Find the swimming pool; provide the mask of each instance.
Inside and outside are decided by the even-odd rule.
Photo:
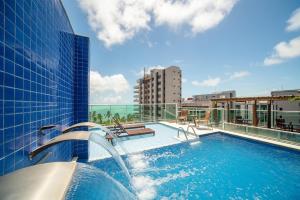
[[[201,137],[200,142],[193,145],[186,143],[174,144],[170,146],[134,153],[124,157],[133,179],[133,185],[140,199],[300,199],[300,153],[298,152],[285,149],[265,144],[230,136],[222,133],[217,133]],[[128,181],[120,171],[118,167],[112,159],[106,159],[89,163],[93,166],[106,172],[126,187],[130,189]],[[74,199],[82,193],[81,189],[69,192],[73,194]],[[94,183],[89,183],[85,182],[86,186]]]
[[[155,136],[151,135],[137,136],[126,138],[118,141],[115,147],[121,155],[134,153],[142,151],[171,145],[181,143],[178,139],[174,139],[177,135],[177,129],[167,126],[163,124],[155,123],[151,123],[146,125],[147,128],[155,129]],[[89,160],[95,160],[105,158],[109,156],[108,152],[103,151],[102,148],[90,141],[89,146]],[[102,134],[104,133],[98,130],[95,130],[96,133],[104,135]]]

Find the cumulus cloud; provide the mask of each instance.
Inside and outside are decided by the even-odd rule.
[[[97,34],[98,38],[108,47],[115,44],[121,44],[125,41],[135,36],[138,32],[150,30],[152,25],[154,24],[158,26],[165,25],[172,28],[176,28],[184,25],[188,26],[193,34],[201,33],[216,26],[229,14],[238,0],[205,0],[201,1],[197,0],[182,0],[178,1],[166,0],[78,0],[81,8],[87,13],[89,23],[92,28]]]
[[[240,72],[235,72],[230,75],[229,78],[231,80],[241,79],[242,78],[250,75],[250,72],[246,71],[238,71]]]
[[[300,56],[300,37],[296,37],[288,42],[281,42],[276,45],[273,49],[273,52],[269,57],[265,58],[264,63],[264,65],[268,66],[282,63],[289,59],[295,58]]]
[[[115,104],[121,102],[122,98],[122,94],[124,94],[129,91],[130,87],[128,82],[125,77],[121,74],[119,74],[108,76],[104,76],[102,75],[97,71],[90,70],[90,93],[91,103],[96,103]]]
[[[192,81],[192,85],[196,86],[205,87],[214,87],[220,84],[221,80],[221,78],[217,77],[215,78],[209,78],[205,80],[204,80],[201,82],[196,81]]]
[[[300,8],[299,8],[293,12],[291,16],[287,22],[288,26],[287,24],[286,31],[290,31],[288,32],[293,31],[300,30]]]
[[[150,74],[151,70],[154,69],[162,69],[166,68],[160,65],[156,65],[154,66],[146,67],[141,69],[139,72],[135,72],[136,76],[141,77],[145,76],[144,75],[144,70],[145,68],[145,73],[148,74]]]

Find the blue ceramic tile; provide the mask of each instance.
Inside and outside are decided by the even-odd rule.
[[[7,59],[5,59],[5,72],[12,74],[14,74],[14,63],[11,61]]]
[[[33,164],[26,155],[37,146],[40,139],[37,135],[39,126],[50,124],[56,124],[69,125],[78,122],[88,120],[88,76],[89,64],[88,60],[89,48],[89,38],[75,35],[62,5],[55,0],[42,1],[36,0],[5,0],[5,5],[0,1],[0,80],[1,106],[4,113],[2,127],[4,131],[0,135],[0,175]],[[87,148],[82,144],[77,147],[71,143],[64,143],[51,148],[55,153],[49,160],[56,161],[70,160],[73,155],[85,156]],[[48,140],[58,135],[59,131],[48,131],[44,139]]]
[[[10,154],[12,155],[7,156],[4,161],[4,173],[6,174],[12,172],[14,169],[14,154]]]
[[[15,150],[14,142],[16,141],[12,140],[11,141],[5,142],[4,145],[4,156],[7,156],[13,153]]]
[[[2,25],[0,28],[0,42],[4,42],[4,30]]]

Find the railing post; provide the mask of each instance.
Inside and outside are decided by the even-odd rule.
[[[111,118],[112,113],[111,106],[110,104],[110,119],[109,120],[111,125],[112,122],[111,120],[112,116]]]
[[[139,106],[139,121],[141,122],[142,111],[141,104],[137,105]]]
[[[267,119],[268,117],[267,122],[267,127],[270,128],[271,128],[271,107],[272,103],[270,100],[268,103],[268,109],[267,107],[268,111],[267,110],[268,114],[267,112]]]
[[[178,115],[178,104],[176,103],[175,105],[176,111],[175,116],[177,121]]]
[[[127,105],[125,105],[125,122],[128,123],[127,118],[128,115],[127,110]]]
[[[252,111],[253,112],[252,115],[253,115],[252,120],[253,120],[252,124],[253,126],[257,126],[258,124],[257,112],[257,108],[255,107],[257,107],[257,103],[255,99],[254,101]]]
[[[166,109],[167,104],[165,102],[164,111],[164,120],[168,120],[166,119],[166,115],[167,107]]]

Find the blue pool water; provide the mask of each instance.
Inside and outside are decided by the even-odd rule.
[[[200,138],[200,143],[192,145],[185,143],[177,144],[170,146],[151,150],[129,155],[124,158],[128,166],[133,177],[133,184],[140,199],[300,199],[300,153],[264,144],[246,140],[218,133]],[[129,183],[119,169],[111,159],[96,161],[90,164],[108,173],[117,180],[121,182],[126,188],[130,188]],[[95,190],[94,193],[101,192]]]
[[[116,199],[132,200],[136,199],[135,195],[132,193],[116,180],[112,178],[106,173],[92,166],[85,164],[78,164],[73,178],[68,191],[66,195],[66,200],[79,200],[92,199],[111,200]]]

